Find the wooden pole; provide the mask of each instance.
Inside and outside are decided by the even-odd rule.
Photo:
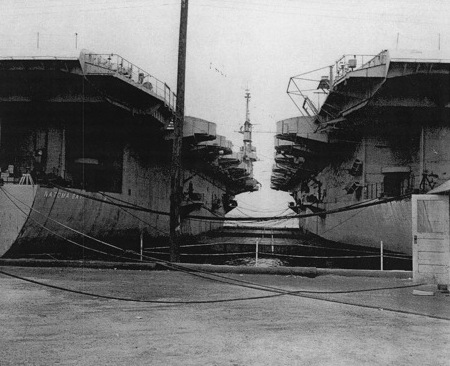
[[[185,83],[186,54],[187,32],[188,0],[181,0],[180,24],[179,35],[178,63],[177,86],[177,95],[176,112],[174,124],[174,135],[172,153],[171,176],[170,214],[170,262],[180,262],[180,255],[179,251],[180,245],[181,221],[180,216],[180,208],[182,196],[181,161],[181,153],[183,133],[184,115]]]

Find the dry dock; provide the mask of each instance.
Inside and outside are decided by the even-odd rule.
[[[74,268],[36,268],[1,266],[0,270],[45,284],[108,297],[134,299],[147,302],[134,302],[95,297],[43,286],[0,274],[0,321],[1,325],[0,350],[1,365],[298,365],[447,365],[450,358],[450,298],[440,293],[433,296],[414,296],[413,291],[424,287],[410,287],[413,281],[403,278],[347,277],[330,274],[313,278],[289,275],[241,274],[221,274],[221,282],[210,274],[203,278],[180,272]],[[279,292],[249,288],[248,283],[271,287]],[[237,285],[229,285],[229,279],[245,281]],[[288,295],[282,292],[298,292]]]

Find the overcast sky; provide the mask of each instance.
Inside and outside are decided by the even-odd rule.
[[[439,49],[450,54],[450,1],[428,0],[343,0],[339,1],[325,0],[189,0],[188,39],[187,43],[186,114],[215,122],[218,127],[218,133],[227,136],[236,145],[240,145],[242,136],[236,132],[245,119],[245,88],[251,92],[250,117],[254,127],[254,142],[261,160],[256,166],[256,177],[268,190],[273,154],[273,137],[276,121],[300,114],[286,93],[287,84],[291,76],[334,63],[342,54],[376,54],[385,49],[413,49],[425,51]],[[0,52],[1,56],[36,55],[76,55],[83,48],[100,53],[117,53],[168,84],[172,89],[176,91],[178,33],[179,29],[180,1],[174,0],[33,0],[0,0],[2,19],[0,23]],[[273,194],[267,208],[284,210],[288,196]],[[255,197],[245,194],[243,206],[255,207]],[[39,46],[37,50],[37,36],[39,32]]]

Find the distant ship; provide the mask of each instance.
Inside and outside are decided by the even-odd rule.
[[[336,242],[379,248],[381,240],[386,249],[408,255],[412,254],[411,194],[427,192],[450,179],[450,61],[437,56],[420,54],[416,52],[401,54],[386,50],[376,55],[345,55],[329,67],[291,77],[287,91],[303,115],[277,122],[277,134],[275,139],[276,157],[271,179],[272,188],[290,192],[294,200],[289,206],[299,214],[316,214],[313,216],[300,218],[300,228]]]
[[[176,97],[168,85],[120,56],[113,54],[105,55],[82,51],[79,57],[71,58],[52,57],[0,58],[0,256],[20,256],[27,254],[62,252],[68,253],[84,251],[87,255],[91,249],[108,252],[108,248],[99,242],[112,243],[125,250],[138,250],[141,243],[164,240],[169,234],[171,139],[176,102]],[[231,141],[216,133],[216,124],[199,118],[186,117],[183,132],[182,173],[183,185],[182,220],[181,233],[187,237],[222,227],[221,221],[192,219],[188,215],[203,217],[222,217],[237,205],[234,196],[242,192],[258,190],[258,182],[252,177],[250,158],[241,151],[234,154]]]

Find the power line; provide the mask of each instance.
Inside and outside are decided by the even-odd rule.
[[[25,16],[32,15],[59,14],[62,12],[89,13],[102,12],[110,10],[116,10],[150,8],[166,6],[174,6],[179,4],[174,2],[172,3],[167,2],[160,4],[149,4],[147,0],[139,4],[123,6],[108,6],[112,2],[103,2],[88,4],[88,8],[84,6],[80,6],[79,2],[70,4],[65,3],[59,7],[54,5],[50,6],[42,4],[41,6],[33,6],[19,7],[15,6],[11,9],[5,8],[2,11],[4,16],[10,14]],[[89,7],[90,6],[95,4],[96,7]],[[42,10],[43,6],[46,9]],[[26,11],[31,9],[31,12]]]
[[[308,17],[328,18],[340,20],[363,20],[372,22],[393,23],[428,24],[435,24],[435,18],[425,22],[423,18],[411,20],[411,15],[404,12],[386,12],[385,8],[377,4],[376,8],[370,11],[358,10],[359,2],[346,6],[342,3],[338,6],[333,2],[322,1],[318,4],[314,3],[308,5],[294,6],[291,4],[280,7],[279,2],[271,4],[223,0],[217,1],[213,0],[209,0],[203,3],[199,2],[193,3],[191,6],[199,8],[204,7],[236,11],[240,11],[244,10],[256,13],[290,15]],[[179,2],[163,1],[157,3],[153,2],[150,4],[146,1],[128,1],[111,5],[111,2],[98,2],[85,4],[81,8],[79,3],[71,2],[58,3],[49,5],[48,2],[41,2],[41,4],[36,6],[19,6],[15,3],[13,8],[4,7],[2,10],[3,16],[11,14],[25,16],[32,15],[55,14],[63,12],[61,11],[90,13],[120,10],[150,8],[170,6],[178,6]],[[410,2],[408,2],[406,8],[410,7]],[[381,12],[377,13],[376,9],[381,9]],[[445,12],[444,6],[441,13]],[[365,4],[364,9],[368,8]]]
[[[326,18],[342,20],[359,20],[363,19],[370,22],[395,23],[433,24],[433,20],[426,22],[416,19],[412,22],[406,13],[387,13],[383,9],[383,12],[378,14],[374,11],[368,12],[357,11],[355,6],[350,7],[336,6],[336,3],[332,3],[329,7],[322,7],[314,9],[314,4],[312,9],[304,6],[300,7],[290,6],[284,6],[285,11],[280,11],[280,6],[263,4],[247,3],[240,3],[220,1],[220,5],[211,4],[211,1],[204,4],[196,4],[196,6],[201,7],[217,8],[240,11],[245,10],[253,12],[272,14],[280,14],[294,16],[301,14],[304,17],[311,17]],[[261,6],[271,7],[271,9],[261,8]],[[353,14],[356,16],[348,16],[348,14]],[[333,11],[328,11],[331,7]],[[381,8],[378,4],[377,8]]]

